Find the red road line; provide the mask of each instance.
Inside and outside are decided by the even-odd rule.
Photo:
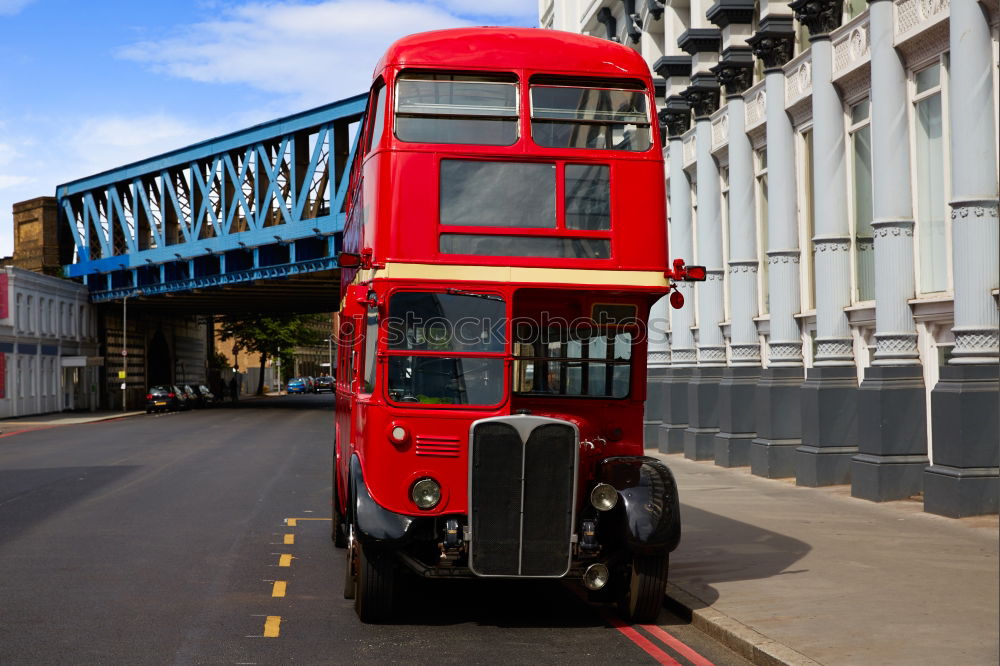
[[[669,655],[633,628],[609,614],[605,616],[606,620],[622,634],[647,653],[658,663],[665,666],[681,666],[679,662],[674,659]]]
[[[28,432],[54,428],[59,427],[63,424],[54,425],[34,427],[22,429],[0,434],[0,438],[4,438],[13,436]]]
[[[644,624],[640,626],[654,636],[658,638],[668,646],[676,651],[688,660],[695,666],[714,666],[713,662],[709,661],[687,645],[660,627],[655,625]]]

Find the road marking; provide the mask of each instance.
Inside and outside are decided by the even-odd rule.
[[[274,581],[272,591],[272,597],[284,597],[286,593],[287,581]]]
[[[281,616],[267,616],[264,626],[264,630],[263,637],[278,637],[280,632]]]
[[[714,666],[714,664],[687,645],[660,627],[655,625],[639,625],[655,637],[658,638],[675,651],[688,660],[695,666]]]
[[[665,652],[630,626],[608,613],[604,618],[621,633],[653,658],[658,663],[664,666],[680,666],[680,663],[671,657]]]
[[[298,526],[297,525],[297,519],[295,518],[287,518],[286,521],[287,526],[292,527]]]
[[[284,544],[287,545],[292,545],[294,544],[295,536],[294,534],[285,534],[284,537]]]
[[[279,562],[278,567],[290,567],[293,557],[291,554],[281,554],[279,558]]]

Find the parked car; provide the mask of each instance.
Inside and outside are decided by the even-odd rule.
[[[304,378],[296,377],[288,380],[286,387],[289,394],[294,393],[301,393],[303,394],[308,392],[308,387]]]
[[[146,413],[173,411],[177,411],[183,408],[182,403],[183,399],[175,387],[167,385],[158,385],[150,388],[146,396]]]
[[[316,378],[316,392],[318,393],[322,391],[328,391],[332,393],[334,389],[334,378],[331,376],[321,376]]]
[[[181,404],[181,409],[189,409],[193,408],[195,399],[194,394],[194,389],[188,386],[180,386],[174,385],[174,389],[177,393],[177,397],[180,398]]]
[[[198,385],[197,390],[201,396],[202,406],[211,406],[220,401],[215,394],[205,385]]]
[[[204,385],[191,386],[187,384],[184,389],[193,407],[202,408],[210,406],[214,401],[214,394]]]

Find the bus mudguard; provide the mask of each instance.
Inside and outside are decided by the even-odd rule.
[[[680,542],[680,515],[677,488],[672,474],[665,464],[655,458],[643,456],[629,456],[608,458],[601,461],[597,474],[598,480],[611,485],[618,490],[624,514],[624,540],[629,550],[638,553],[662,551],[663,547],[672,552]]]
[[[356,537],[367,545],[387,545],[405,540],[409,535],[414,521],[412,517],[395,513],[384,508],[374,501],[366,487],[360,462],[356,455],[351,458],[350,471],[354,510],[354,522],[357,532]]]

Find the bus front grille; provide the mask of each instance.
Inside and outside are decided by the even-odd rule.
[[[565,421],[531,416],[513,416],[482,420],[473,424],[470,440],[470,521],[472,536],[470,547],[470,568],[479,576],[560,577],[567,572],[570,564],[578,457],[578,438],[575,426]]]

